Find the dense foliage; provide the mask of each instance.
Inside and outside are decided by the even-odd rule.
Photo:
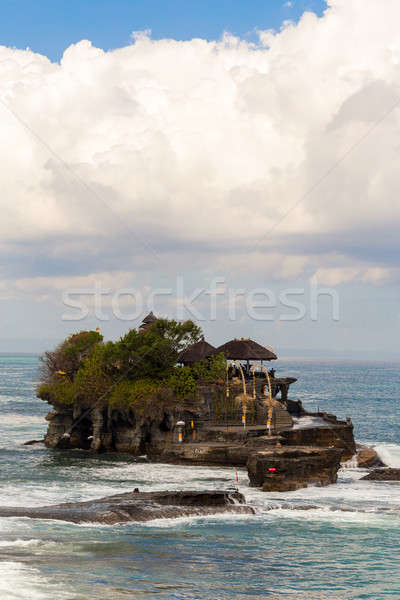
[[[201,329],[191,321],[181,323],[171,320],[159,319],[144,331],[131,330],[118,341],[104,343],[101,335],[96,331],[82,331],[69,337],[52,352],[46,352],[42,359],[42,376],[38,391],[39,397],[53,404],[92,406],[97,403],[120,409],[131,407],[141,410],[148,404],[175,401],[182,402],[195,398],[199,384],[214,382],[224,377],[226,361],[222,354],[189,367],[176,367],[179,352],[200,339],[202,334]]]
[[[162,385],[149,379],[139,379],[135,381],[123,380],[117,383],[110,392],[109,400],[109,404],[112,408],[119,409],[123,409],[127,407],[131,407],[140,412],[145,409],[149,403],[157,403],[164,390]]]
[[[54,383],[53,379],[55,374],[62,372],[71,380],[73,379],[82,363],[82,362],[103,339],[99,332],[95,331],[81,331],[81,332],[70,336],[53,351],[46,352],[41,358],[42,364],[42,380],[47,383]]]

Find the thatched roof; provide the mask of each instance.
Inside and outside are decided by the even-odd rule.
[[[203,339],[202,340],[190,346],[181,352],[178,357],[178,362],[184,363],[191,363],[200,361],[205,359],[212,355],[215,351],[215,347],[214,347]]]
[[[241,340],[235,339],[228,342],[217,348],[214,352],[214,354],[224,353],[226,358],[232,360],[276,360],[277,357],[273,350],[263,346],[252,340],[242,338]]]
[[[156,318],[152,311],[145,317],[144,316],[143,322],[144,324],[153,323],[156,321],[157,321],[157,316]]]
[[[143,321],[139,328],[139,332],[143,332],[147,330],[152,324],[158,320],[156,316],[151,312],[145,317],[144,317]]]

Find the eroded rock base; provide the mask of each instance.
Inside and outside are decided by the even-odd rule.
[[[141,413],[130,408],[121,412],[108,407],[84,408],[58,407],[47,415],[49,425],[45,440],[46,447],[61,449],[68,448],[80,448],[98,452],[124,452],[135,456],[146,455],[151,460],[176,464],[196,464],[241,467],[248,467],[251,484],[260,486],[267,491],[287,491],[310,485],[325,485],[335,483],[341,460],[349,460],[356,452],[352,421],[340,421],[333,415],[325,413],[305,413],[300,403],[291,402],[298,407],[299,416],[292,420],[286,407],[274,412],[281,418],[275,421],[273,428],[265,421],[244,426],[237,423],[219,422],[211,413],[211,401],[206,394],[213,390],[207,389],[195,403],[168,408],[154,407],[154,411]],[[223,409],[219,419],[223,421]]]

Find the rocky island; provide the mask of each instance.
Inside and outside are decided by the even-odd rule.
[[[277,359],[274,351],[247,339],[233,340],[216,349],[204,340],[200,329],[191,320],[183,323],[156,318],[151,313],[144,320],[139,330],[131,330],[117,342],[104,342],[99,331],[85,331],[71,336],[52,352],[47,352],[43,358],[42,380],[38,389],[38,396],[53,406],[47,417],[49,424],[44,443],[51,449],[80,448],[97,452],[125,452],[136,456],[146,454],[149,460],[183,464],[228,465],[247,468],[251,485],[259,487],[266,491],[287,491],[310,485],[335,484],[341,461],[350,459],[356,451],[351,420],[340,421],[333,415],[321,412],[307,413],[300,402],[289,398],[289,388],[297,379],[276,377],[274,370],[267,371],[264,362]]]

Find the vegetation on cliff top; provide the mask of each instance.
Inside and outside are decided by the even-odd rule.
[[[225,360],[223,355],[217,356],[189,367],[180,367],[176,366],[178,356],[181,351],[201,338],[201,329],[191,321],[181,323],[171,320],[159,319],[144,331],[131,330],[117,342],[104,342],[102,336],[96,331],[82,331],[69,337],[54,350],[43,354],[41,380],[37,393],[38,397],[52,404],[91,406],[97,403],[120,409],[131,407],[143,411],[147,404],[158,404],[187,401],[195,397],[199,384],[215,382],[225,375]]]

